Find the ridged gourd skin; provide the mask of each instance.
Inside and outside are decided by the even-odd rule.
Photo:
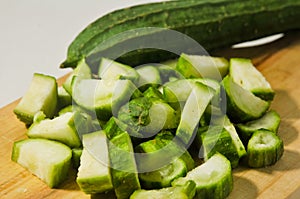
[[[189,36],[195,40],[208,51],[214,49],[231,45],[240,42],[254,39],[273,34],[298,29],[300,28],[300,23],[296,20],[300,18],[300,0],[287,0],[283,1],[273,0],[246,0],[242,1],[234,0],[187,0],[183,1],[172,1],[144,4],[115,11],[101,17],[86,27],[74,40],[69,46],[66,60],[61,64],[60,68],[71,67],[76,67],[77,63],[82,57],[86,57],[94,72],[98,66],[101,56],[109,57],[112,52],[114,52],[113,47],[118,47],[123,46],[120,44],[130,40],[137,41],[142,37],[157,34],[145,31],[140,35],[125,35],[117,41],[106,43],[107,46],[101,46],[99,51],[99,44],[102,44],[110,38],[122,32],[139,28],[154,27],[165,28],[178,31]],[[157,49],[139,49],[118,57],[117,61],[133,66],[144,63],[154,62],[166,60],[177,55]]]

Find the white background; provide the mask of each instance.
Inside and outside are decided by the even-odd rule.
[[[59,69],[59,64],[65,59],[68,46],[78,33],[90,23],[99,17],[111,11],[136,4],[159,1],[160,0],[64,0],[1,0],[0,3],[0,108],[22,96],[26,91],[29,86],[33,73],[37,72],[59,77],[70,71],[69,69]]]

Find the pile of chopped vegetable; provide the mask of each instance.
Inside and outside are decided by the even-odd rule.
[[[35,73],[27,92],[14,110],[18,118],[28,126],[27,134],[28,138],[14,143],[12,154],[12,160],[23,166],[46,183],[50,188],[57,187],[68,177],[69,168],[78,171],[76,180],[81,190],[88,194],[93,194],[114,192],[117,198],[192,198],[226,198],[233,189],[232,170],[242,164],[251,167],[263,167],[275,164],[283,154],[283,142],[277,134],[280,118],[275,110],[270,110],[270,105],[274,97],[275,93],[265,78],[253,65],[251,60],[240,58],[231,58],[228,62],[226,58],[183,54],[178,59],[154,65],[145,65],[134,68],[106,58],[101,60],[97,74],[93,74],[88,64],[82,59],[61,87],[57,86],[56,79],[50,76]]]

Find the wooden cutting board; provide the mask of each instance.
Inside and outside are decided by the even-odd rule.
[[[238,49],[227,49],[216,52],[212,54],[228,57],[246,57],[251,58],[258,68],[265,76],[277,93],[271,107],[281,115],[282,121],[279,130],[279,136],[284,140],[285,150],[283,157],[274,166],[258,169],[253,169],[240,167],[233,170],[234,178],[234,189],[229,198],[300,198],[300,137],[298,132],[300,132],[300,32],[295,32],[286,35],[284,38],[270,44],[257,47]],[[75,182],[75,172],[71,170],[69,179],[61,185],[59,189],[51,189],[25,169],[10,160],[12,145],[14,141],[26,138],[25,134],[26,130],[25,126],[16,118],[12,111],[18,102],[18,100],[0,109],[0,142],[2,146],[0,152],[0,198],[32,198],[36,199],[41,198],[90,198],[90,196],[81,192]],[[60,84],[65,77],[59,80]],[[109,198],[101,196],[97,198]]]

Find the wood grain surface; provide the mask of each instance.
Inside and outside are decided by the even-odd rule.
[[[273,43],[257,47],[238,49],[225,49],[211,54],[228,57],[244,57],[251,58],[258,68],[265,76],[276,92],[276,95],[271,108],[276,110],[280,114],[282,121],[279,130],[279,136],[284,140],[285,151],[281,159],[274,166],[258,169],[254,169],[239,167],[233,171],[234,177],[234,189],[228,198],[244,198],[248,199],[257,198],[300,198],[300,138],[299,134],[300,130],[300,32],[294,32],[287,34],[281,39]],[[15,117],[12,111],[18,102],[18,100],[0,109],[0,142],[2,146],[0,150],[0,198],[30,198],[34,199],[45,198],[91,198],[90,194],[89,196],[80,191],[75,181],[76,174],[75,171],[70,171],[70,178],[57,189],[51,189],[36,177],[26,170],[11,160],[11,154],[13,142],[25,138],[26,127]],[[92,198],[109,198],[108,195],[99,195]],[[65,77],[57,81],[61,84]]]

